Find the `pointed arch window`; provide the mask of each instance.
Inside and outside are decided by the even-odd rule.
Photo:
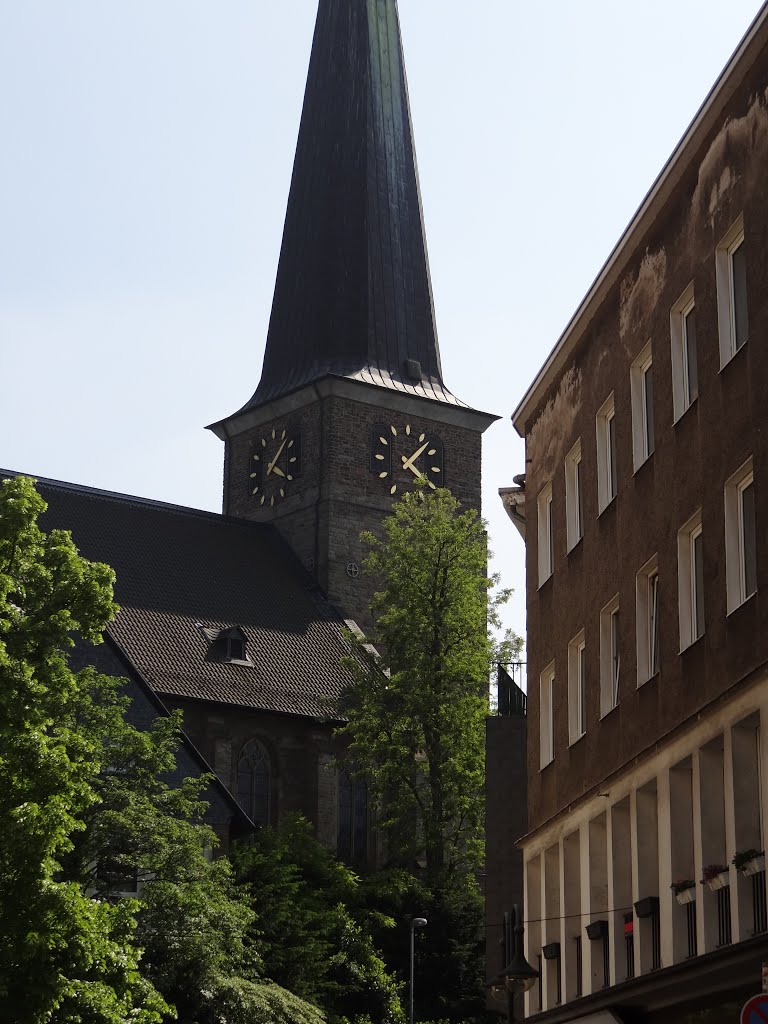
[[[271,767],[268,753],[262,744],[255,739],[248,742],[241,752],[237,769],[237,799],[240,806],[256,825],[265,826],[269,824],[270,810]]]
[[[341,772],[339,776],[339,794],[337,850],[338,857],[349,863],[364,862],[367,857],[368,825],[368,800],[367,785],[363,779],[356,779],[346,772]]]

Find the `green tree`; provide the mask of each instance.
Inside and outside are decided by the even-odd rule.
[[[100,767],[101,746],[98,737],[77,726],[77,713],[94,677],[92,671],[72,672],[67,661],[75,636],[96,644],[116,609],[112,597],[113,575],[109,567],[80,558],[67,531],[55,530],[46,536],[36,523],[46,506],[28,478],[4,481],[0,493],[0,820],[4,842],[0,846],[0,1003],[22,1024],[46,1021],[121,1024],[129,1019],[144,1024],[160,1021],[167,1008],[159,993],[138,972],[140,954],[133,941],[136,904],[127,900],[116,907],[89,897],[80,884],[60,878],[61,860],[72,850],[72,837],[83,828],[83,816],[98,798],[92,782]]]
[[[321,1007],[332,1021],[372,1021],[376,1024],[400,1024],[403,1019],[396,981],[388,971],[372,939],[372,932],[382,933],[393,927],[393,922],[378,911],[366,908],[366,895],[357,876],[335,858],[313,837],[311,825],[298,815],[290,815],[275,828],[262,829],[235,857],[238,878],[250,888],[252,905],[257,915],[258,942],[267,976]]]
[[[488,678],[495,645],[489,629],[497,624],[496,603],[488,598],[494,581],[486,575],[487,551],[484,524],[474,510],[463,512],[447,490],[406,493],[384,522],[384,540],[365,533],[363,539],[371,549],[364,568],[381,586],[371,604],[375,622],[373,642],[383,653],[381,664],[372,665],[369,658],[354,659],[355,680],[341,703],[348,723],[340,731],[350,744],[346,762],[364,775],[389,836],[390,849],[408,865],[425,859],[429,883],[443,885],[446,879],[479,866],[482,860],[485,715],[488,708]]]

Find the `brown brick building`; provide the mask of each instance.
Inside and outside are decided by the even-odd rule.
[[[529,716],[527,833],[524,838],[527,957],[543,976],[527,997],[527,1014],[543,1021],[736,1021],[743,1001],[760,990],[760,964],[768,958],[764,861],[746,854],[764,851],[768,785],[768,633],[767,626],[768,416],[766,405],[768,314],[768,13],[764,7],[515,412],[512,421],[526,441],[525,483],[501,494],[514,519],[524,513],[527,566]]]

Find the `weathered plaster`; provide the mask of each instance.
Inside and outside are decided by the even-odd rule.
[[[699,167],[698,179],[691,203],[691,216],[694,223],[706,214],[711,227],[715,227],[715,216],[723,201],[738,180],[737,167],[748,168],[751,175],[762,172],[761,162],[755,158],[759,151],[765,149],[768,142],[768,88],[756,96],[746,114],[742,117],[727,120],[711,144]]]
[[[540,482],[544,482],[553,475],[559,463],[564,457],[566,453],[565,445],[572,446],[572,436],[574,424],[581,405],[581,372],[572,367],[562,377],[557,394],[548,401],[530,431],[527,440],[527,460],[537,467],[537,476]]]
[[[620,289],[620,306],[619,329],[622,340],[645,321],[661,295],[665,286],[667,270],[666,250],[662,248],[654,252],[646,251],[642,261],[636,278],[631,274],[623,279]]]

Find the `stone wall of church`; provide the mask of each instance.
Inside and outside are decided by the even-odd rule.
[[[359,536],[364,529],[378,534],[382,521],[398,498],[416,485],[419,473],[429,472],[434,483],[446,485],[466,507],[481,508],[481,432],[438,421],[426,415],[436,407],[424,399],[411,399],[409,413],[387,409],[388,391],[377,391],[380,405],[333,396],[319,399],[288,416],[265,422],[229,441],[225,479],[227,514],[275,524],[302,562],[345,616],[356,620],[365,631],[371,627],[369,605],[375,586],[359,572],[366,553]],[[254,456],[266,455],[268,464],[279,447],[284,432],[287,439],[301,438],[301,473],[291,481],[269,480],[267,489],[254,494],[250,474]],[[439,457],[429,461],[426,449],[409,468],[404,465],[422,445],[421,438],[438,442]],[[387,461],[377,462],[376,455],[384,452]],[[378,469],[389,470],[384,478]],[[386,447],[378,440],[385,435]]]

